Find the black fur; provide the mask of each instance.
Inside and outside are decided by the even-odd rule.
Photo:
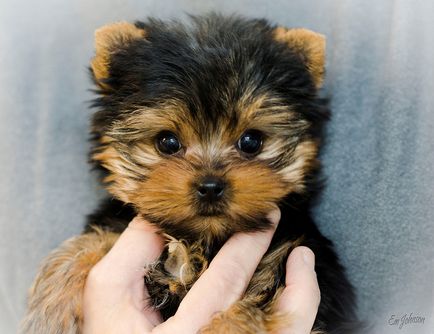
[[[293,107],[300,119],[308,120],[312,125],[309,129],[287,135],[298,138],[309,137],[318,138],[329,111],[323,100],[318,98],[315,86],[300,55],[272,39],[273,26],[262,20],[249,20],[236,17],[211,16],[193,18],[191,28],[175,22],[169,24],[154,20],[136,23],[137,27],[145,29],[147,42],[139,41],[131,43],[127,48],[113,55],[109,69],[110,77],[106,82],[111,90],[100,89],[102,94],[94,103],[98,110],[93,117],[93,130],[97,137],[103,134],[114,121],[121,120],[130,113],[129,106],[153,106],[167,98],[180,100],[186,103],[190,112],[198,119],[202,120],[203,128],[217,126],[220,118],[235,117],[230,111],[231,106],[250,85],[257,87],[256,93],[271,92]],[[308,195],[300,196],[290,195],[280,203],[282,217],[272,244],[304,236],[303,244],[312,249],[316,256],[316,270],[321,291],[321,301],[316,324],[329,333],[352,333],[346,325],[355,321],[355,299],[352,286],[348,281],[335,253],[331,242],[321,234],[310,217],[310,204],[313,190],[318,186],[316,175],[308,175]],[[89,231],[92,224],[117,232],[122,232],[135,214],[134,208],[111,198],[103,203],[100,209],[90,217],[85,231]],[[172,315],[180,300],[176,300],[164,313],[165,317]],[[284,266],[276,278],[276,285],[284,283]],[[208,250],[211,258],[219,246]],[[231,78],[237,78],[236,86],[230,86]],[[275,161],[277,167],[284,162]]]
[[[153,106],[159,104],[166,99],[178,99],[186,103],[193,116],[203,120],[203,129],[216,125],[220,119],[237,116],[232,112],[233,104],[250,86],[256,87],[255,94],[272,92],[299,113],[301,118],[311,121],[310,134],[315,135],[328,113],[322,100],[317,98],[315,86],[300,55],[281,43],[274,41],[272,34],[275,27],[262,20],[248,20],[237,17],[224,17],[216,15],[193,18],[193,27],[184,26],[175,22],[170,24],[151,19],[147,23],[137,22],[136,26],[146,29],[146,43],[142,40],[130,43],[127,49],[115,53],[111,59],[109,71],[111,77],[105,81],[113,90],[99,92],[106,93],[94,101],[94,106],[99,108],[93,119],[93,127],[97,133],[101,133],[115,121],[129,114],[128,106]],[[235,85],[231,84],[232,78],[236,78]]]

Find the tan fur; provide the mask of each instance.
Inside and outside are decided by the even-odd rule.
[[[233,131],[222,131],[226,125],[222,123],[208,138],[201,138],[197,131],[200,127],[200,120],[193,118],[184,104],[177,101],[166,101],[158,107],[135,110],[130,117],[114,124],[101,141],[101,144],[92,157],[111,172],[104,180],[108,183],[107,188],[115,197],[127,203],[133,203],[139,211],[151,218],[173,224],[183,223],[185,228],[202,234],[203,239],[223,236],[238,230],[235,221],[265,215],[287,192],[304,192],[304,178],[316,165],[317,144],[309,140],[296,144],[292,155],[287,157],[290,164],[277,172],[269,168],[267,160],[274,159],[284,154],[289,154],[287,137],[281,137],[280,124],[286,124],[284,132],[292,131],[296,133],[309,127],[306,121],[297,120],[292,111],[278,99],[266,94],[254,98],[247,92],[239,103],[239,122]],[[194,183],[202,177],[209,174],[222,177],[229,183],[230,191],[226,216],[198,217],[195,205]],[[259,129],[265,132],[268,137],[261,152],[254,161],[244,161],[235,147],[235,143],[245,130],[250,128]],[[155,147],[155,136],[162,130],[175,132],[184,148],[180,152],[169,158],[162,156]],[[223,162],[219,168],[215,168],[216,162]]]
[[[299,192],[303,192],[305,188],[305,177],[308,173],[317,168],[319,163],[317,159],[318,149],[318,143],[314,141],[310,140],[306,140],[306,141],[299,143],[295,149],[292,156],[292,163],[278,172],[288,184],[288,191]]]
[[[98,83],[100,85],[104,88],[108,88],[108,86],[101,81],[109,77],[109,63],[111,54],[116,51],[120,47],[128,43],[135,39],[144,38],[145,36],[145,31],[128,22],[120,22],[104,26],[96,30],[95,35],[95,44],[96,54],[91,63],[91,67]]]
[[[188,141],[196,135],[188,136],[191,132],[192,126],[195,122],[190,118],[189,112],[184,104],[177,101],[166,101],[158,105],[158,107],[148,108],[138,107],[132,110],[130,116],[120,121],[115,122],[107,134],[121,141],[140,141],[148,143],[162,130],[177,132],[183,135],[185,131],[187,135],[180,138],[184,143],[188,143]]]
[[[119,235],[97,229],[92,233],[84,234],[66,241],[48,256],[43,263],[29,294],[27,313],[21,325],[20,333],[25,334],[76,334],[81,332],[83,318],[82,309],[82,296],[87,276],[90,270],[110,249]]]
[[[183,298],[194,283],[208,267],[208,261],[203,255],[203,249],[201,243],[196,243],[189,245],[183,241],[166,235],[168,241],[167,245],[168,251],[168,256],[163,265],[165,270],[171,275],[163,274],[158,268],[158,263],[152,264],[148,272],[148,276],[152,281],[153,283],[157,283],[163,286],[168,286],[170,293],[175,294]]]
[[[165,262],[164,267],[172,276],[177,278],[185,290],[197,280],[206,269],[209,263],[203,255],[203,249],[200,244],[189,245],[181,240],[180,241],[172,238],[168,244],[168,257]]]
[[[253,217],[259,213],[264,213],[270,211],[274,203],[280,200],[286,193],[285,185],[280,178],[271,170],[258,163],[257,165],[251,162],[245,165],[241,164],[235,168],[228,172],[228,178],[232,181],[233,187],[237,192],[230,205],[230,210],[228,214],[234,219],[241,216],[246,217]],[[254,183],[251,179],[253,175]]]
[[[137,188],[137,184],[136,180],[141,174],[142,169],[132,162],[119,152],[115,145],[102,145],[98,151],[93,154],[93,159],[100,162],[101,166],[113,172],[105,178],[104,182],[108,184],[107,189],[119,199],[126,203],[130,203],[128,196],[128,194]]]
[[[200,334],[278,334],[282,329],[291,325],[291,315],[274,313],[270,311],[264,311],[254,307],[247,301],[243,300],[231,306],[226,312],[220,313],[212,319],[211,323],[200,331]],[[326,332],[315,329],[310,332],[310,334],[326,334]],[[270,304],[270,310],[274,305],[274,303]],[[281,293],[279,292],[277,296]]]
[[[304,59],[317,87],[322,85],[324,75],[325,53],[325,47],[326,43],[325,36],[306,29],[289,29],[282,27],[275,28],[274,35],[275,39],[280,42],[285,43],[291,48],[298,52]]]
[[[172,161],[164,161],[157,165],[149,174],[147,179],[138,183],[137,190],[129,193],[128,198],[140,210],[154,219],[167,221],[174,224],[182,222],[185,228],[201,234],[205,238],[210,234],[215,237],[237,228],[236,222],[239,218],[254,217],[260,215],[264,215],[271,210],[275,202],[285,195],[287,191],[279,176],[261,164],[247,164],[241,163],[224,172],[225,178],[230,182],[233,193],[229,202],[226,212],[227,217],[198,217],[193,205],[195,193],[191,184],[201,176],[201,171],[196,171],[187,161],[180,159],[172,159]],[[255,184],[250,179],[251,175],[255,175]],[[214,171],[213,175],[218,175],[222,172]],[[162,207],[166,208],[164,212],[160,211]]]

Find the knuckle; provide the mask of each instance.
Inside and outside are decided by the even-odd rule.
[[[319,287],[317,290],[316,298],[317,296],[316,302],[317,300],[317,306],[319,306],[321,302],[321,293]]]
[[[321,300],[321,292],[318,283],[316,275],[316,272],[315,275],[313,285],[313,289],[315,301],[315,305],[318,307],[319,307]]]
[[[87,279],[87,283],[90,284],[99,284],[106,281],[107,279],[107,274],[105,271],[104,267],[99,263],[96,264],[96,265],[91,268],[88,274]]]
[[[215,264],[219,273],[219,277],[220,287],[226,294],[240,296],[243,292],[248,283],[250,276],[247,269],[235,259],[229,259]]]

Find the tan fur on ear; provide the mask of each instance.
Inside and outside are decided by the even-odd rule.
[[[100,28],[95,31],[95,45],[96,53],[91,63],[91,67],[93,71],[95,78],[101,86],[106,87],[104,83],[100,82],[100,80],[108,78],[108,69],[111,53],[133,40],[145,37],[145,31],[128,22],[120,22],[108,25],[107,25]]]
[[[322,84],[324,75],[325,55],[325,47],[326,43],[325,36],[307,29],[289,29],[282,27],[275,28],[274,35],[275,39],[280,42],[285,43],[291,48],[303,56],[304,60],[307,65],[308,69],[312,76],[316,86],[318,89]]]

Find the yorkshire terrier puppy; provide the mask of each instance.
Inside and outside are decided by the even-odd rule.
[[[101,27],[95,34],[96,54],[91,63],[91,71],[99,96],[95,101],[96,110],[92,124],[95,145],[91,158],[104,172],[108,191],[112,196],[90,218],[83,234],[67,241],[46,259],[31,290],[28,313],[23,324],[22,333],[80,333],[82,323],[81,298],[87,274],[94,264],[103,257],[134,216],[141,215],[160,229],[167,239],[166,250],[157,263],[151,267],[145,280],[153,305],[167,318],[173,315],[182,299],[225,241],[234,233],[268,229],[270,223],[265,217],[277,203],[282,211],[281,220],[270,247],[259,265],[243,298],[227,310],[216,315],[202,333],[274,333],[289,319],[276,312],[274,303],[284,287],[286,258],[296,245],[306,245],[316,254],[316,270],[322,298],[314,328],[314,332],[349,333],[348,326],[354,319],[354,294],[329,240],[321,235],[311,218],[309,206],[316,189],[319,164],[317,160],[322,125],[328,116],[328,109],[317,93],[323,81],[325,48],[325,37],[312,31],[272,26],[264,20],[254,20],[214,15],[193,17],[190,24],[152,20],[132,24],[123,22]]]

